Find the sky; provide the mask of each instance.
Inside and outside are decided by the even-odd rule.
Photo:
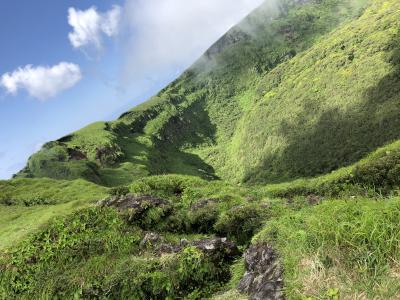
[[[144,101],[177,77],[199,57],[214,42],[228,30],[259,5],[263,0],[106,0],[99,1],[87,0],[1,0],[0,8],[0,179],[7,179],[24,167],[29,156],[40,149],[45,142],[57,139],[95,121],[116,119],[123,112]]]

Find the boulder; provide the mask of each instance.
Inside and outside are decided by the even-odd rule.
[[[147,232],[144,237],[140,243],[140,247],[143,248],[153,247],[158,244],[162,243],[164,240],[162,236],[156,233],[152,232]]]
[[[232,242],[224,238],[213,238],[211,239],[205,239],[192,242],[191,245],[197,248],[206,254],[206,255],[220,259],[226,260],[232,259],[238,256],[240,252],[236,245]]]
[[[193,211],[201,209],[210,205],[216,204],[220,202],[220,200],[219,199],[215,199],[211,198],[213,199],[206,199],[198,201],[198,202],[191,205],[190,209]]]
[[[237,247],[234,243],[229,241],[225,238],[216,238],[197,240],[191,242],[185,239],[181,239],[178,244],[173,244],[166,242],[164,238],[160,235],[156,233],[152,232],[147,232],[144,237],[140,243],[140,248],[150,250],[158,255],[177,253],[181,251],[186,247],[190,246],[195,247],[204,253],[208,256],[216,260],[230,260],[238,256],[240,253]]]
[[[68,155],[70,160],[83,160],[87,159],[87,156],[82,151],[77,148],[67,148]]]
[[[102,206],[109,206],[114,207],[120,210],[133,209],[138,213],[143,212],[148,206],[155,207],[165,207],[169,206],[169,202],[166,200],[151,196],[146,195],[142,196],[126,195],[116,196],[109,198],[102,202]]]
[[[254,244],[244,254],[246,272],[245,273],[238,285],[238,290],[248,294],[252,300],[283,300],[284,296],[282,291],[283,287],[283,270],[280,264],[277,254],[273,248],[265,244]]]
[[[173,208],[169,201],[151,196],[136,196],[127,194],[127,195],[113,196],[101,202],[100,205],[112,207],[118,210],[127,217],[128,223],[133,224],[139,225],[142,229],[151,229],[163,219],[167,216],[172,212]],[[158,211],[156,220],[153,215],[152,217],[152,212],[155,208]]]

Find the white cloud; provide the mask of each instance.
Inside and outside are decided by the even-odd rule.
[[[72,7],[68,9],[68,24],[73,27],[73,31],[69,33],[69,40],[74,48],[81,48],[91,46],[95,47],[95,49],[101,49],[102,45],[102,36],[105,35],[109,37],[115,36],[118,32],[121,13],[121,8],[115,4],[109,11],[100,14],[94,6],[86,10],[79,10]]]
[[[33,67],[31,64],[24,67],[21,67],[11,73],[7,73],[2,75],[0,83],[8,92],[14,95],[21,89],[25,89],[31,96],[43,101],[47,99],[55,96],[62,91],[70,88],[80,81],[82,77],[81,71],[78,65],[70,63],[62,62],[57,65],[51,67],[45,66],[41,66]]]
[[[172,70],[181,70],[187,67],[192,63],[220,37],[249,13],[261,4],[264,0],[179,0],[127,0],[124,10],[123,23],[128,29],[123,65],[124,69],[123,75],[126,83],[143,78],[150,78],[155,81]]]

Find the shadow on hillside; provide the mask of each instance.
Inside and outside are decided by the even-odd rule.
[[[377,85],[366,90],[363,95],[365,100],[362,105],[356,106],[344,112],[337,108],[326,111],[319,119],[316,125],[303,132],[299,133],[298,129],[287,123],[283,123],[280,128],[281,133],[290,143],[279,157],[267,157],[260,165],[249,172],[246,177],[249,182],[254,178],[258,181],[282,181],[299,177],[309,177],[326,173],[344,166],[354,163],[375,149],[400,138],[400,36],[396,37],[389,46],[391,50],[388,60],[393,67],[392,72],[380,80]],[[308,107],[304,115],[297,118],[294,124],[306,123],[312,116],[312,112],[322,108],[314,107]]]
[[[164,147],[166,145],[178,148],[187,147],[194,148],[201,145],[213,143],[215,142],[216,126],[212,123],[208,113],[205,108],[206,103],[206,99],[205,97],[196,101],[186,108],[182,114],[170,118],[167,123],[163,127],[163,129],[160,134],[160,147]]]
[[[158,138],[153,139],[157,153],[150,156],[152,173],[158,174],[171,173],[177,174],[199,176],[206,179],[217,179],[214,168],[203,160],[196,154],[186,152],[181,150],[183,148],[195,148],[202,145],[209,144],[213,144],[216,131],[216,127],[211,121],[207,111],[205,109],[205,98],[196,101],[186,108],[182,114],[170,118],[161,131]]]

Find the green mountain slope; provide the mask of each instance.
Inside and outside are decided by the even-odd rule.
[[[117,121],[96,123],[57,141],[46,144],[41,151],[33,155],[19,177],[48,177],[58,179],[70,179],[83,178],[108,186],[124,184],[147,175],[173,173],[199,176],[210,179],[219,177],[235,182],[252,181],[261,182],[286,179],[304,175],[310,176],[329,171],[357,160],[368,151],[394,138],[394,134],[382,136],[380,140],[360,145],[357,141],[363,138],[361,133],[352,134],[345,151],[330,146],[341,136],[323,136],[325,147],[319,146],[321,137],[310,137],[310,147],[297,147],[296,140],[305,141],[297,132],[307,133],[320,116],[341,103],[337,99],[356,105],[369,99],[359,97],[364,87],[350,86],[349,95],[344,101],[341,94],[331,100],[331,88],[325,85],[325,81],[340,83],[345,75],[338,73],[345,62],[341,56],[325,57],[333,65],[317,83],[306,77],[314,71],[310,66],[320,60],[320,44],[324,36],[324,47],[333,47],[339,34],[335,29],[341,24],[348,24],[340,29],[343,33],[349,25],[362,28],[365,17],[357,20],[366,1],[342,0],[320,1],[283,1],[275,7],[268,6],[268,1],[225,35],[214,45],[185,73],[156,96],[123,115]],[[381,47],[377,56],[391,53],[392,48],[385,46],[394,33],[387,29],[371,47]],[[308,168],[300,162],[306,153],[314,159]],[[293,93],[295,77],[306,82]],[[346,67],[351,69],[365,62],[357,55],[353,64]],[[382,28],[366,28],[363,39],[367,43],[369,33]],[[379,76],[390,75],[390,68],[384,64]],[[383,61],[377,58],[368,67],[373,69],[381,65]],[[346,60],[351,53],[351,44],[347,50],[341,50]],[[357,38],[358,33],[349,31],[347,39]],[[313,84],[313,92],[306,86]],[[348,23],[355,18],[355,24]],[[302,113],[306,109],[309,116]],[[334,162],[328,160],[335,156]]]
[[[269,178],[279,180],[295,177],[312,176],[321,173],[325,173],[358,160],[376,148],[399,138],[400,117],[400,36],[399,3],[383,5],[377,0],[360,18],[342,27],[322,40],[308,51],[279,66],[266,76],[260,86],[261,96],[250,113],[246,115],[235,139],[235,158],[242,158],[239,163],[246,179],[253,181],[262,181]],[[259,149],[250,155],[244,155],[253,149]]]

